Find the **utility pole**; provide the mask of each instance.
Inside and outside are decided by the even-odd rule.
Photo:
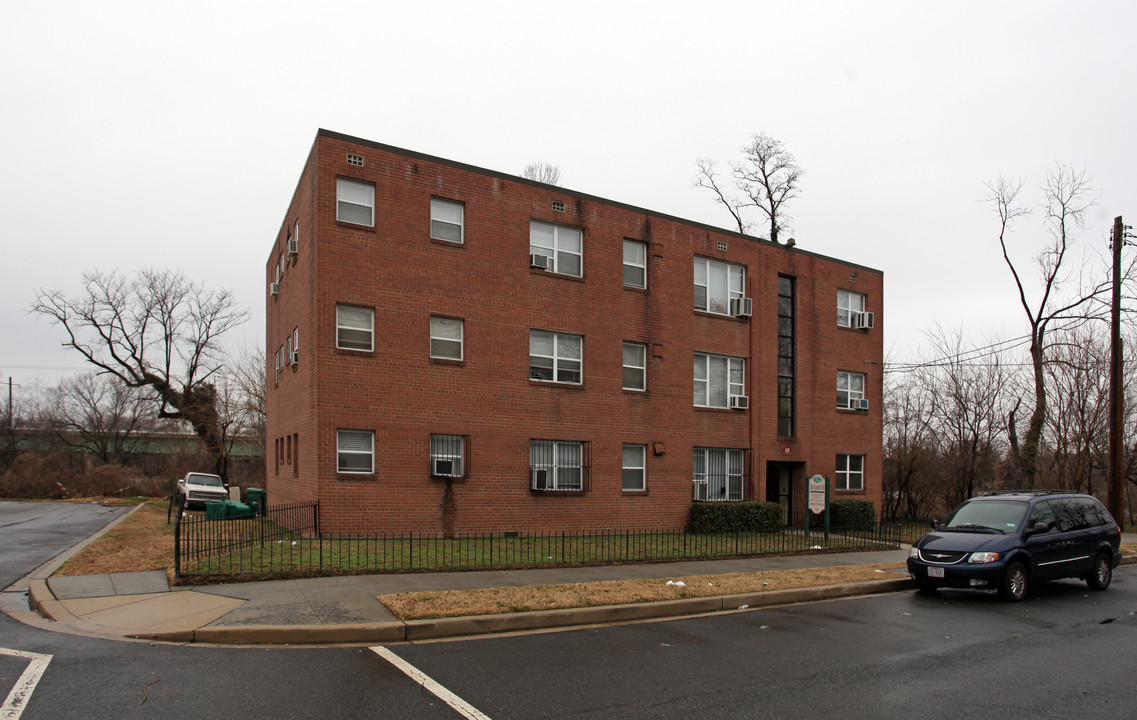
[[[1113,268],[1112,273],[1110,388],[1110,439],[1108,501],[1108,509],[1118,523],[1124,527],[1125,462],[1124,443],[1124,402],[1122,345],[1120,328],[1121,266],[1121,250],[1125,243],[1126,229],[1122,217],[1115,218],[1112,234]]]

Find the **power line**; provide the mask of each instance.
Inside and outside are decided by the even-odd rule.
[[[938,358],[918,363],[884,363],[885,372],[905,373],[923,369],[945,367],[960,364],[966,364],[975,366],[990,367],[996,364],[981,364],[974,361],[984,358],[997,355],[1000,351],[1011,350],[1031,342],[1032,335],[1024,335],[1019,337],[1001,341]],[[1082,324],[1086,322],[1087,318],[1076,318],[1063,325],[1053,328],[1050,332],[1067,330]],[[1033,363],[997,363],[1004,367],[1030,367]]]

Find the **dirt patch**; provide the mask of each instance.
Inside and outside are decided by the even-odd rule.
[[[82,575],[162,569],[169,575],[174,563],[174,526],[166,524],[166,504],[147,503],[100,538],[68,561],[56,574],[61,575]]]
[[[379,600],[400,620],[427,619],[651,602],[692,597],[706,597],[905,577],[900,571],[904,563],[865,565],[734,574],[679,577],[668,579],[649,579],[525,587],[433,592],[402,593],[380,596]]]

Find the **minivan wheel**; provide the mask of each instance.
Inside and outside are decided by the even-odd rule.
[[[999,589],[999,595],[1001,599],[1011,602],[1021,601],[1025,598],[1029,584],[1029,577],[1025,567],[1021,562],[1015,561],[1008,565]]]
[[[1091,590],[1099,591],[1103,591],[1107,589],[1111,583],[1112,577],[1112,564],[1110,558],[1104,553],[1099,553],[1094,560],[1091,572],[1086,578],[1086,583]]]

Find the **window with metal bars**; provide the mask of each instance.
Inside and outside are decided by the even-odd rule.
[[[432,434],[430,438],[430,473],[431,477],[450,478],[466,478],[468,436],[460,435]]]
[[[742,449],[695,447],[693,453],[693,499],[697,501],[741,501],[746,500],[747,473],[746,450]]]
[[[534,491],[547,492],[582,492],[591,490],[591,462],[590,443],[585,441],[541,440],[530,440],[530,489]]]

